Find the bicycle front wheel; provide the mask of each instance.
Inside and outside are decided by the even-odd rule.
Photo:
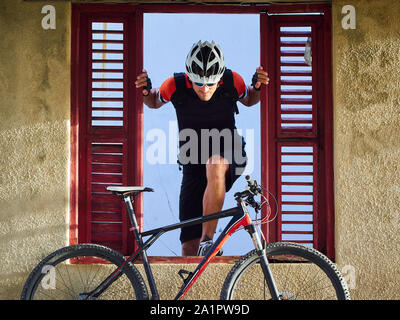
[[[280,296],[281,300],[346,300],[351,298],[345,281],[336,267],[326,256],[314,249],[301,245],[293,243],[273,243],[266,246],[266,254],[274,280]],[[235,299],[239,300],[243,299],[247,300],[254,299],[258,300],[267,299],[272,299],[263,273],[261,268],[260,259],[256,251],[254,249],[236,263],[229,273],[223,285],[221,293],[221,299]]]
[[[123,255],[110,248],[94,244],[79,244],[60,249],[52,253],[36,266],[29,276],[26,282],[21,295],[21,300],[78,300],[91,299],[88,294],[93,290],[114,271],[122,265],[126,261]],[[142,277],[138,270],[131,263],[127,263],[121,268],[122,272],[120,277],[109,286],[103,292],[97,299],[113,300],[116,299],[148,299],[148,292]]]

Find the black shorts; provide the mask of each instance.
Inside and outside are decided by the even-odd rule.
[[[195,165],[189,164],[183,166],[183,175],[182,179],[179,203],[179,217],[181,221],[202,216],[203,212],[203,196],[207,185],[206,168],[206,164],[197,164]],[[225,185],[227,193],[230,190],[234,182],[240,177],[244,170],[247,163],[247,157],[244,163],[239,164],[234,161],[230,164],[229,170],[227,173]],[[181,243],[191,240],[200,238],[202,233],[202,224],[182,228],[180,238]],[[243,144],[242,156],[246,158],[246,155]]]

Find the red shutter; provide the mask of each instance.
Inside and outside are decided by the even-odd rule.
[[[324,14],[298,15],[275,14],[262,18],[262,24],[266,29],[262,34],[262,49],[264,64],[268,66],[271,82],[268,92],[268,99],[262,103],[267,107],[262,113],[263,123],[263,160],[265,169],[263,177],[272,192],[278,196],[278,218],[264,229],[270,241],[286,241],[302,243],[322,251],[332,257],[333,242],[331,236],[333,228],[333,222],[329,216],[332,212],[333,202],[328,200],[333,198],[331,185],[333,180],[331,151],[332,147],[332,127],[329,123],[332,119],[331,98],[329,94],[330,78],[325,75],[330,73],[330,55],[325,55],[330,40],[327,32],[330,20],[329,9]],[[305,52],[308,45],[312,52],[312,63],[308,58]]]
[[[89,13],[79,12],[80,5],[76,5],[80,25],[74,27],[77,32],[79,47],[77,51],[76,63],[79,67],[79,86],[74,87],[79,97],[75,107],[78,113],[79,133],[79,155],[78,194],[78,242],[86,242],[102,244],[127,254],[133,249],[133,238],[128,232],[129,226],[126,211],[120,199],[106,191],[105,187],[111,185],[134,185],[140,183],[141,177],[135,176],[141,164],[141,145],[136,142],[141,138],[141,117],[135,116],[138,112],[135,92],[132,88],[132,77],[137,71],[137,53],[140,48],[139,44],[136,48],[135,19],[133,12],[105,12]],[[138,222],[143,221],[139,215]]]
[[[315,94],[312,81],[313,75],[313,68],[305,62],[305,48],[308,41],[312,43],[313,35],[316,29],[309,25],[292,26],[285,24],[278,24],[277,35],[279,38],[280,47],[277,64],[281,67],[278,70],[278,76],[280,87],[278,90],[281,94],[277,96],[277,103],[280,107],[278,114],[279,120],[278,134],[282,137],[287,136],[293,136],[297,137],[302,136],[315,136],[316,132],[315,119],[315,101],[313,97]]]
[[[278,239],[281,241],[286,241],[297,242],[314,247],[316,247],[318,232],[313,232],[317,229],[318,219],[318,172],[316,164],[318,164],[317,149],[314,143],[278,142],[278,147],[278,204],[280,209]]]
[[[89,21],[89,48],[88,52],[89,70],[88,107],[89,111],[88,124],[88,137],[87,180],[88,184],[86,189],[88,208],[87,212],[88,218],[88,229],[91,242],[106,245],[122,252],[126,252],[126,234],[127,226],[126,215],[122,213],[122,207],[121,202],[106,191],[105,187],[109,185],[126,185],[127,151],[125,132],[127,107],[127,78],[126,74],[127,56],[127,37],[126,32],[127,24],[125,20],[94,19]]]

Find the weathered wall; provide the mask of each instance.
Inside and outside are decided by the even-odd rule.
[[[396,0],[373,1],[361,0],[344,1],[333,0],[333,55],[335,190],[335,237],[336,259],[340,269],[349,264],[356,269],[356,288],[351,291],[354,299],[400,299],[399,259],[400,254],[399,233],[400,211],[398,207],[400,195],[399,172],[400,141],[399,88],[400,20],[400,3]],[[53,3],[57,11],[57,30],[42,30],[41,25],[41,8],[45,3],[27,3],[20,0],[1,0],[0,5],[0,209],[0,299],[17,299],[27,275],[34,265],[49,252],[67,243],[68,225],[70,82],[70,3]],[[188,299],[217,299],[223,279],[231,266],[215,264],[202,276]],[[163,298],[172,298],[177,288],[173,286],[180,278],[166,279],[164,275],[173,269],[174,275],[181,268],[193,269],[193,266],[157,265],[154,270]],[[356,6],[357,24],[355,30],[343,30],[341,26],[342,7],[348,4]]]
[[[43,3],[29,3],[13,0],[1,0],[0,6],[0,202],[0,299],[18,299],[28,271],[45,255],[56,248],[66,245],[67,237],[69,200],[68,195],[70,92],[70,3],[54,3],[57,13],[57,21],[56,30],[44,30],[41,26]]]
[[[354,299],[400,299],[400,240],[399,235],[400,212],[399,208],[400,198],[400,128],[400,59],[400,23],[399,19],[400,2],[396,0],[374,1],[360,0],[333,2],[334,127],[335,179],[336,255],[338,264],[354,266],[356,273],[356,289],[352,291]],[[342,6],[352,4],[356,10],[356,29],[343,30],[341,24]]]

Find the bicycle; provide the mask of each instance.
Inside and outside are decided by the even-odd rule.
[[[266,221],[265,217],[252,221],[246,206],[251,206],[258,213],[265,201],[260,203],[253,198],[258,195],[267,200],[263,193],[263,187],[246,175],[248,185],[245,191],[235,193],[236,207],[211,214],[143,232],[139,231],[133,208],[134,197],[142,192],[152,192],[154,189],[143,187],[107,187],[106,189],[121,198],[125,203],[138,249],[128,258],[110,248],[94,244],[78,244],[62,248],[52,253],[39,263],[28,277],[21,295],[21,299],[76,299],[80,300],[95,299],[115,299],[115,293],[126,289],[126,299],[160,299],[146,251],[162,234],[175,229],[231,216],[231,219],[215,242],[193,272],[181,269],[178,273],[184,281],[175,299],[181,300],[230,236],[239,229],[245,229],[252,238],[255,248],[236,262],[223,283],[220,299],[264,299],[283,300],[306,299],[333,299],[346,300],[351,298],[345,281],[336,267],[326,256],[314,249],[296,243],[280,242],[267,244],[257,226]],[[142,261],[151,295],[141,274],[133,264],[140,257]],[[51,275],[57,279],[57,285],[51,283]],[[145,242],[142,238],[150,236]]]

